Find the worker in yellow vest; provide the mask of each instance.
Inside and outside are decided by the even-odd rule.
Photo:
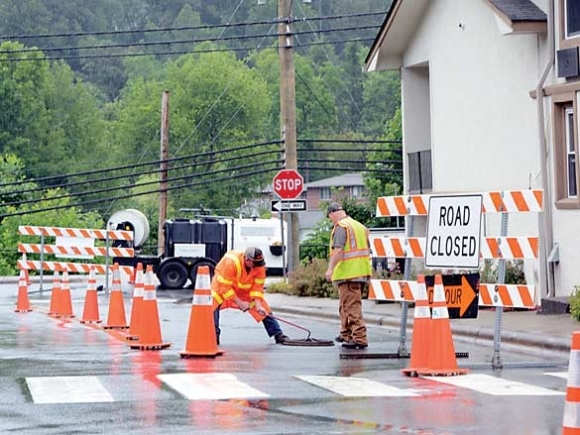
[[[339,314],[341,322],[340,334],[336,337],[336,341],[342,343],[343,348],[354,349],[364,349],[368,347],[367,331],[362,312],[362,303],[363,291],[371,276],[370,250],[368,237],[370,232],[363,224],[348,216],[342,206],[337,203],[331,203],[327,209],[327,216],[334,225],[331,233],[329,266],[326,272],[326,279],[338,287],[339,303]]]

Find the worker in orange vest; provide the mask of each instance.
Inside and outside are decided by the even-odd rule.
[[[281,344],[289,339],[283,332],[277,320],[269,315],[271,310],[264,298],[264,287],[266,275],[264,255],[261,249],[254,247],[249,247],[244,251],[229,250],[216,265],[211,285],[214,309],[214,321],[217,341],[219,345],[221,328],[219,327],[220,309],[229,308],[237,308],[245,312],[249,310],[251,314],[258,322],[262,322],[269,337],[274,337],[276,343]]]

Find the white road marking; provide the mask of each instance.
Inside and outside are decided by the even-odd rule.
[[[568,372],[546,372],[545,375],[552,376],[564,379],[567,379],[568,377]]]
[[[182,373],[180,374],[164,374],[156,376],[162,381],[185,397],[190,400],[215,400],[241,398],[262,398],[269,397],[269,395],[251,387],[237,379],[234,375],[226,373]]]
[[[408,390],[401,389],[377,382],[365,378],[349,377],[323,376],[306,376],[295,376],[296,378],[346,397],[416,397],[420,395]]]
[[[32,396],[34,403],[50,404],[57,403],[81,403],[104,402],[114,402],[113,398],[98,380],[96,376],[66,376],[64,377],[27,377],[26,381]]]
[[[499,396],[549,396],[564,395],[564,393],[524,383],[512,381],[483,374],[468,374],[452,377],[423,377],[437,382],[453,385],[487,394]]]

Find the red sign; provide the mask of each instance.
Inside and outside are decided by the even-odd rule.
[[[273,191],[282,199],[295,199],[302,193],[304,186],[304,182],[303,178],[296,170],[290,169],[286,169],[278,172],[273,179]]]

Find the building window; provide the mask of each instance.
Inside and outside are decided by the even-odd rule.
[[[566,156],[567,172],[566,170],[567,180],[567,198],[577,198],[576,167],[576,154],[574,136],[574,111],[572,107],[567,107],[565,110],[564,120]]]
[[[565,0],[565,32],[566,38],[580,36],[580,2],[577,0]]]
[[[554,166],[553,170],[555,193],[555,204],[558,209],[580,209],[580,198],[578,194],[578,178],[579,174],[578,147],[578,130],[577,107],[574,93],[567,93],[555,96],[556,100],[553,111],[554,117]]]
[[[350,196],[353,198],[358,198],[362,196],[363,196],[363,187],[361,186],[351,186],[350,189]]]
[[[332,198],[332,194],[331,189],[330,187],[322,187],[320,190],[320,199],[323,200],[329,200]]]

